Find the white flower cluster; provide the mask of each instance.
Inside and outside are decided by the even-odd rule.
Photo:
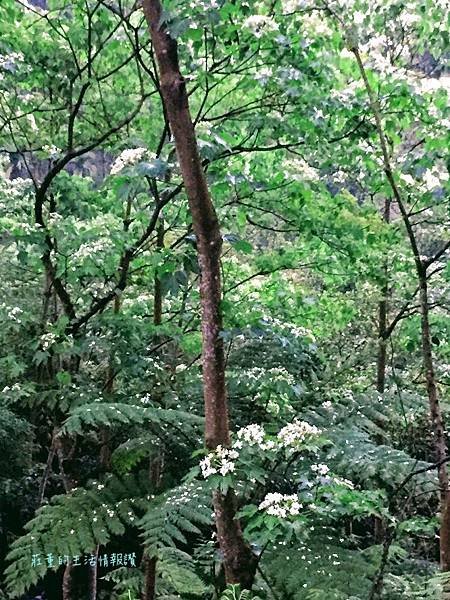
[[[9,319],[18,323],[21,323],[21,319],[19,317],[23,314],[23,310],[20,307],[16,306],[11,308],[8,311],[8,315]]]
[[[42,147],[42,151],[46,153],[49,157],[53,158],[58,156],[63,152],[59,148],[54,145],[45,145]]]
[[[302,504],[298,502],[298,497],[296,494],[290,495],[284,495],[280,493],[268,493],[260,504],[258,509],[265,511],[267,514],[283,518],[290,516],[295,516],[299,514],[302,507]]]
[[[273,440],[267,439],[266,433],[263,427],[257,424],[251,424],[246,427],[240,429],[237,433],[237,439],[233,446],[234,449],[242,449],[245,443],[250,446],[254,446],[257,445],[263,451],[276,449],[276,444]]]
[[[257,424],[251,424],[246,427],[240,429],[237,433],[238,440],[242,440],[251,446],[255,445],[259,445],[263,443],[265,435],[265,432],[263,427]]]
[[[306,337],[314,341],[314,337],[311,330],[308,329],[301,326],[298,326],[292,323],[285,322],[281,320],[267,315],[262,320],[263,324],[268,325],[275,328],[279,328],[280,330],[287,331],[292,335],[297,338],[304,338]]]
[[[333,478],[332,479],[332,483],[346,487],[348,487],[350,489],[354,489],[355,486],[354,486],[353,482],[347,479],[335,477]]]
[[[57,340],[57,336],[53,333],[49,332],[50,333],[43,334],[40,338],[41,343],[43,351],[44,350],[46,350],[52,346]]]
[[[129,149],[124,150],[116,159],[113,164],[111,168],[110,174],[115,175],[122,171],[126,167],[131,166],[135,164],[145,157],[148,153],[147,149],[142,147]]]
[[[106,252],[111,246],[111,242],[110,238],[103,237],[93,241],[81,244],[79,248],[72,255],[72,260],[78,261],[82,261],[93,256],[101,254]]]
[[[237,431],[237,439],[233,444],[231,449],[219,445],[214,451],[209,453],[200,463],[200,467],[202,474],[205,479],[212,475],[219,474],[223,476],[235,471],[236,466],[235,462],[239,457],[239,452],[244,446],[255,447],[263,451],[277,451],[288,448],[299,448],[302,442],[311,437],[319,435],[322,432],[318,428],[303,421],[294,420],[294,422],[284,427],[280,430],[276,439],[272,439],[266,433],[263,427],[257,424],[251,424]],[[323,472],[327,465],[317,465],[318,469]]]
[[[450,94],[450,75],[445,74],[438,77],[440,78],[424,77],[419,79],[416,84],[420,92],[425,93],[434,93],[440,90],[448,91],[446,92]]]
[[[311,470],[316,473],[323,476],[327,475],[328,471],[330,470],[328,466],[324,464],[314,464],[311,466]]]
[[[305,2],[305,0],[283,0],[282,4],[283,14],[290,14],[303,9],[308,5],[308,2]]]
[[[278,26],[276,22],[270,17],[262,15],[252,15],[247,18],[243,23],[243,27],[248,29],[252,32],[255,37],[260,38],[269,33],[278,31]]]
[[[214,452],[209,453],[200,463],[202,474],[205,479],[212,475],[217,474],[224,476],[234,471],[235,469],[235,459],[238,459],[239,453],[235,450],[222,447],[224,446],[218,445]]]
[[[0,54],[0,68],[4,69],[9,70],[15,66],[19,62],[24,62],[24,55],[19,52],[13,52],[6,55]]]
[[[317,436],[321,434],[321,430],[314,426],[306,422],[295,419],[294,421],[281,429],[278,433],[278,439],[282,446],[288,448],[292,447],[295,448],[309,438]]]
[[[318,170],[311,166],[304,160],[295,158],[296,159],[286,159],[283,165],[285,172],[285,176],[297,181],[318,181],[320,177]]]
[[[273,75],[273,69],[270,67],[262,67],[255,73],[254,77],[256,81],[263,85],[267,84],[270,79]]]
[[[265,379],[269,379],[271,383],[276,382],[284,382],[289,385],[294,385],[296,381],[294,377],[283,367],[273,367],[269,369],[261,367],[254,367],[245,370],[238,376],[237,381],[238,384],[245,382],[254,382],[262,385],[264,380]]]
[[[437,166],[432,169],[427,169],[423,175],[422,179],[425,186],[428,191],[431,191],[435,189],[439,188],[447,182],[449,177],[448,172],[445,168],[440,168]]]

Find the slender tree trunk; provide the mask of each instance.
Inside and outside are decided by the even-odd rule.
[[[98,544],[92,554],[96,557],[95,564],[89,566],[88,587],[88,600],[97,600],[97,586],[98,566],[97,564],[98,560],[99,548]]]
[[[440,562],[442,571],[450,571],[450,505],[449,481],[446,462],[447,452],[444,423],[439,400],[434,368],[429,317],[429,305],[427,281],[427,262],[422,260],[413,227],[411,223],[409,214],[403,202],[402,196],[396,182],[390,160],[387,143],[383,128],[380,104],[368,79],[358,47],[352,43],[350,50],[354,53],[369,99],[376,126],[383,158],[384,173],[393,193],[394,198],[400,210],[415,261],[416,271],[419,283],[421,322],[422,356],[425,373],[430,416],[434,441],[435,460],[439,462],[438,475],[440,490]]]
[[[146,556],[144,559],[144,584],[142,592],[142,600],[154,600],[156,591],[157,567],[157,557],[150,557]],[[157,273],[155,273],[154,282],[153,321],[154,325],[159,326],[162,322],[162,315],[163,299],[161,281]],[[149,468],[149,478],[155,490],[159,487],[161,478],[162,460],[161,450],[159,450],[156,457],[150,461]],[[164,246],[164,223],[161,218],[157,231],[157,247],[160,251]]]
[[[429,309],[427,277],[425,269],[421,269],[419,274],[420,280],[421,330],[423,362],[425,374],[435,451],[435,459],[440,462],[445,460],[448,452],[445,436],[445,429],[438,396],[432,351],[431,333],[429,319]],[[440,562],[442,571],[450,571],[450,499],[447,463],[443,462],[440,466],[438,472],[440,495],[441,522],[440,527]]]
[[[111,459],[110,430],[106,427],[102,427],[99,432],[101,441],[99,457],[100,468],[102,473],[108,473],[111,468]],[[88,600],[97,600],[98,561],[96,559],[95,564],[88,566]],[[114,363],[114,352],[111,350],[108,363],[107,374],[105,386],[105,395],[110,398],[114,390],[115,372]],[[120,312],[121,301],[119,295],[114,298],[113,310],[113,314],[116,315]],[[98,558],[99,550],[100,546],[98,544],[92,553]]]
[[[63,441],[59,436],[56,440],[56,452],[58,459],[59,469],[64,488],[66,493],[70,493],[74,486],[74,482],[68,477],[65,471],[64,466],[65,454]],[[72,595],[72,585],[73,565],[69,562],[65,567],[63,576],[62,587],[62,600],[73,600]]]
[[[386,260],[383,265],[383,282],[381,290],[382,296],[378,306],[378,338],[376,388],[379,393],[383,394],[385,390],[387,353],[387,347],[388,337],[387,332],[388,298],[389,285],[388,276],[388,265]],[[376,543],[382,543],[386,532],[385,524],[383,518],[374,517],[374,538]],[[388,224],[390,220],[390,198],[385,198],[383,214],[383,220]]]
[[[154,556],[153,558],[146,557],[144,562],[145,566],[144,571],[144,584],[142,592],[142,600],[154,600],[155,596],[156,588],[156,574],[157,560]]]
[[[205,409],[205,439],[208,449],[215,449],[217,445],[228,446],[230,442],[225,375],[224,346],[220,334],[222,327],[222,319],[220,309],[221,289],[220,259],[222,238],[216,213],[210,195],[198,151],[193,124],[189,108],[185,82],[180,72],[176,40],[171,38],[162,20],[162,8],[160,0],[143,0],[143,8],[150,29],[151,37],[159,69],[161,91],[171,131],[174,138],[180,167],[188,199],[196,237],[201,275],[200,289],[202,313],[202,333],[203,385]],[[213,496],[218,539],[223,558],[224,571],[227,583],[238,583],[245,588],[251,588],[256,568],[256,559],[248,545],[244,541],[239,521],[235,518],[236,512],[234,493],[230,490],[226,496],[217,493]]]
[[[39,487],[38,500],[38,505],[41,506],[44,500],[46,487],[48,482],[48,479],[52,470],[52,466],[56,452],[56,442],[55,437],[57,434],[57,430],[58,429],[54,428],[52,433],[51,444],[49,450],[45,469],[44,470]]]
[[[161,325],[162,321],[162,290],[161,279],[156,272],[154,279],[154,295],[153,310],[154,308],[153,322],[155,326]],[[165,231],[164,226],[164,222],[161,218],[157,230],[157,249],[160,250],[164,247],[164,237]]]
[[[386,370],[387,348],[387,326],[388,304],[388,292],[389,288],[388,275],[388,266],[386,261],[383,266],[383,277],[384,279],[381,291],[382,295],[378,308],[378,341],[377,364],[377,378],[376,385],[378,393],[383,394],[385,390]],[[388,224],[390,220],[390,199],[386,197],[383,214],[383,220]]]
[[[65,566],[63,575],[62,588],[62,600],[72,600],[72,579],[73,567],[70,563]]]

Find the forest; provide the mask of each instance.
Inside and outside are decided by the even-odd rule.
[[[450,153],[450,4],[442,0],[0,0],[0,600],[450,600]]]

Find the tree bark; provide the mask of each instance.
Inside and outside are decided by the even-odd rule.
[[[200,288],[202,315],[202,341],[203,387],[205,411],[205,439],[207,447],[212,450],[218,445],[228,446],[230,442],[228,414],[228,404],[226,390],[224,348],[220,333],[222,329],[222,318],[220,310],[221,289],[220,259],[222,238],[216,213],[209,192],[198,149],[184,80],[181,74],[178,61],[177,42],[170,37],[162,19],[162,8],[160,0],[143,0],[143,8],[148,24],[159,70],[161,92],[176,149],[190,208],[197,245],[201,273]],[[236,512],[234,492],[230,491],[225,497],[217,493],[213,496],[218,537],[227,583],[237,583],[246,588],[251,588],[256,568],[256,558],[244,540],[239,522],[235,519]]]
[[[147,557],[144,560],[145,567],[144,572],[144,585],[142,593],[142,600],[154,600],[155,596],[156,588],[156,573],[157,561],[156,557],[151,558]]]

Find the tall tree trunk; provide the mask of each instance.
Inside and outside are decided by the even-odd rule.
[[[368,95],[371,109],[374,117],[383,158],[384,173],[393,193],[393,197],[398,205],[409,240],[415,263],[420,295],[422,357],[425,374],[430,416],[434,445],[435,459],[439,465],[438,470],[438,475],[440,490],[440,561],[442,571],[450,571],[450,505],[449,481],[447,469],[447,447],[445,437],[445,428],[439,400],[434,368],[429,317],[429,305],[427,281],[427,268],[430,263],[422,260],[410,216],[404,204],[403,199],[395,179],[388,150],[388,146],[383,128],[381,111],[379,102],[369,81],[357,45],[352,44],[350,48],[354,54]]]
[[[185,82],[180,72],[176,40],[171,38],[162,20],[162,8],[160,0],[143,0],[143,8],[150,29],[151,37],[159,69],[161,91],[171,131],[174,138],[180,167],[188,199],[196,237],[201,275],[200,289],[202,312],[202,336],[203,386],[205,410],[205,439],[207,447],[212,450],[218,445],[228,446],[230,442],[225,375],[224,346],[220,334],[222,327],[222,319],[220,309],[221,289],[220,259],[222,238],[217,217],[210,195],[198,151],[193,124],[189,108]],[[225,497],[217,492],[214,496],[214,504],[218,539],[223,558],[224,571],[227,583],[238,583],[245,588],[252,587],[256,566],[256,558],[244,540],[239,522],[236,518],[235,495],[230,491]]]

